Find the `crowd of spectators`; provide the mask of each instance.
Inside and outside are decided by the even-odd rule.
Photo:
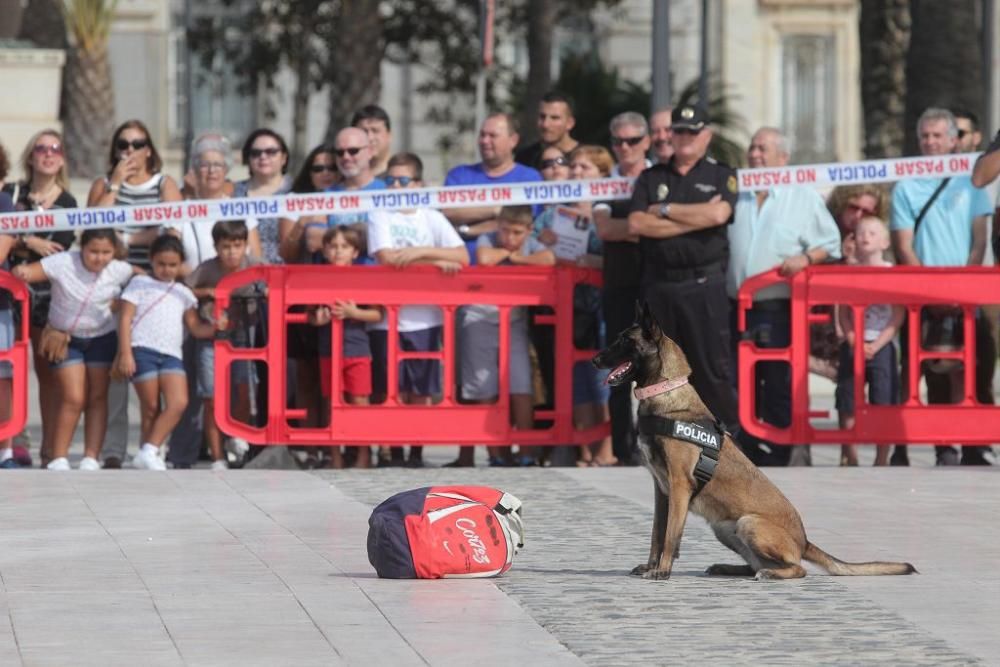
[[[609,119],[610,147],[582,144],[573,137],[574,108],[568,97],[550,92],[538,104],[538,142],[522,147],[516,120],[507,113],[490,113],[477,132],[480,161],[451,168],[443,185],[484,185],[622,176],[636,179],[632,201],[377,211],[291,219],[263,218],[68,232],[0,235],[1,267],[30,284],[29,326],[42,430],[37,452],[42,468],[70,470],[68,453],[81,413],[84,417],[84,454],[77,468],[189,468],[206,456],[215,470],[244,463],[257,449],[219,431],[214,418],[213,338],[223,332],[242,347],[266,344],[265,299],[254,283],[236,291],[228,315],[213,319],[215,288],[225,275],[256,264],[429,265],[453,274],[468,267],[572,264],[602,270],[603,288],[578,285],[574,295],[574,345],[596,349],[630,325],[637,300],[647,302],[660,327],[688,353],[693,383],[710,409],[734,431],[745,454],[759,465],[810,465],[809,447],[780,447],[740,432],[736,419],[734,297],[746,278],[775,267],[788,276],[816,264],[965,266],[983,264],[992,208],[982,188],[1000,173],[1000,134],[977,164],[975,175],[907,180],[890,189],[876,184],[837,187],[827,198],[805,186],[779,186],[753,193],[738,193],[734,170],[707,157],[714,130],[704,108],[685,105],[645,115],[633,110]],[[139,119],[122,123],[111,137],[106,175],[92,182],[85,205],[96,207],[331,191],[425,187],[421,157],[407,152],[392,154],[392,121],[382,108],[369,104],[328,144],[316,146],[295,166],[283,136],[267,127],[250,132],[239,151],[248,179],[230,180],[234,151],[227,137],[209,132],[195,138],[187,171],[179,182],[162,172],[163,163],[146,126]],[[339,385],[348,404],[383,402],[387,394],[388,321],[380,305],[342,301],[301,308],[306,322],[288,326],[288,403],[304,410],[303,426],[328,425],[330,388]],[[831,307],[831,325],[814,329],[811,369],[837,382],[836,405],[843,428],[853,424],[853,346],[863,344],[870,403],[895,403],[907,382],[904,310],[888,304],[867,308],[859,341],[850,310]],[[576,448],[497,447],[488,449],[489,465],[633,465],[639,462],[630,389],[608,390],[601,373],[580,362],[572,373],[574,425],[580,430],[611,421],[611,437]],[[535,409],[552,405],[556,349],[550,327],[536,325],[531,309],[510,311],[509,405],[514,429],[532,429]],[[0,212],[74,208],[61,134],[47,129],[34,135],[20,154],[21,180],[9,180],[10,154],[0,145]],[[456,395],[466,404],[499,400],[499,313],[495,307],[469,306],[457,310]],[[917,125],[923,155],[976,151],[981,140],[977,119],[971,112],[927,109]],[[309,466],[423,466],[422,447],[335,447],[304,448]],[[756,295],[746,335],[765,348],[789,343],[790,306],[787,286]],[[401,308],[395,325],[401,351],[433,352],[442,346],[442,311],[432,305]],[[757,373],[758,417],[784,427],[791,421],[790,373],[786,363],[761,363]],[[396,375],[401,402],[428,406],[442,393],[442,368],[433,359],[405,359]],[[259,410],[266,370],[247,362],[233,368],[229,405],[234,417],[251,423]],[[794,149],[781,129],[764,127],[755,132],[746,153],[750,168],[789,165]],[[960,317],[952,307],[926,311],[921,327],[922,345],[949,349],[962,345]],[[976,320],[977,399],[992,404],[996,349],[985,312]],[[956,402],[963,393],[962,368],[933,362],[923,367],[931,403]],[[987,447],[937,448],[938,464],[989,464]],[[0,292],[0,349],[13,345],[20,315],[6,292]],[[0,468],[31,464],[21,436],[0,443]],[[331,378],[331,322],[343,321],[339,384]],[[0,365],[0,420],[10,416],[11,368]],[[128,384],[138,396],[140,441],[129,443]],[[908,465],[906,447],[880,447],[874,463]],[[473,447],[462,447],[452,466],[474,465]],[[564,244],[558,231],[568,225],[587,234]],[[859,465],[854,446],[844,445],[841,465]]]

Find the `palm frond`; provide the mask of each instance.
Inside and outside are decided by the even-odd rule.
[[[77,47],[88,52],[106,45],[119,0],[63,0],[62,9],[69,36]]]

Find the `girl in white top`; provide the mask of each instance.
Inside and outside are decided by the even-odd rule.
[[[182,358],[183,326],[187,325],[194,336],[201,338],[212,338],[212,325],[202,322],[197,314],[197,299],[188,287],[177,281],[184,263],[184,250],[180,240],[172,236],[161,236],[154,241],[149,251],[153,276],[137,276],[128,285],[122,295],[119,313],[119,350],[114,365],[116,375],[131,378],[141,405],[141,433],[143,445],[132,461],[134,468],[165,471],[165,465],[159,456],[159,448],[179,421],[188,403],[187,383]]]
[[[62,252],[44,257],[40,261],[15,267],[14,274],[28,283],[48,280],[52,285],[52,298],[49,313],[49,325],[71,335],[65,359],[51,364],[61,398],[53,438],[53,458],[46,467],[51,470],[69,470],[67,455],[81,412],[85,413],[85,452],[80,464],[80,470],[99,470],[98,458],[103,443],[107,419],[107,395],[111,365],[117,346],[116,322],[112,310],[114,303],[135,270],[127,263],[113,258],[120,249],[116,232],[111,229],[94,229],[82,233],[79,251]]]

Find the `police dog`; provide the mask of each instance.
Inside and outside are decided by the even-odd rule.
[[[703,448],[690,440],[712,440],[710,432],[695,427],[693,439],[689,423],[715,422],[693,386],[684,382],[692,371],[681,348],[662,332],[645,305],[637,313],[637,322],[592,359],[596,368],[612,369],[607,381],[612,387],[635,381],[640,399],[638,411],[641,426],[659,417],[682,422],[684,440],[640,427],[640,448],[645,464],[654,478],[655,506],[649,561],[634,568],[630,574],[653,580],[669,579],[689,510],[705,518],[720,541],[746,561],[747,565],[714,564],[705,571],[708,575],[753,576],[758,580],[800,578],[807,574],[800,561],[812,562],[833,575],[899,575],[917,572],[911,564],[899,562],[846,563],[833,557],[808,541],[799,514],[787,498],[746,458],[729,435],[718,430],[716,439],[718,462],[710,479],[699,492],[695,472]]]

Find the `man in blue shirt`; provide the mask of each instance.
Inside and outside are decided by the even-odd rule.
[[[509,183],[535,182],[543,180],[541,174],[533,168],[515,162],[514,153],[519,137],[513,117],[505,113],[493,113],[486,118],[479,132],[478,147],[481,158],[480,163],[460,165],[450,170],[445,179],[445,186],[474,185],[491,185]],[[475,241],[480,235],[497,230],[497,219],[501,206],[494,206],[443,209],[443,213],[456,227],[469,247],[471,256],[475,257]],[[535,216],[541,208],[536,207]]]
[[[778,267],[783,275],[791,276],[810,265],[840,256],[840,235],[836,224],[819,194],[810,187],[788,186],[761,191],[741,193],[737,201],[733,223],[728,229],[730,256],[727,272],[727,294],[734,300],[742,283],[749,277]],[[790,341],[790,312],[789,289],[787,285],[777,285],[755,293],[754,308],[748,313],[748,330],[762,347],[786,347]],[[785,363],[767,362],[757,365],[757,415],[766,422],[782,428],[791,424],[791,398],[790,367]],[[787,166],[790,155],[787,137],[777,128],[763,127],[754,134],[747,153],[750,168]],[[808,464],[807,447],[794,448],[759,442],[744,433],[741,444],[750,458],[760,465]],[[739,335],[733,328],[734,346]]]
[[[953,176],[945,179],[913,179],[897,183],[892,195],[891,226],[893,248],[899,264],[915,266],[974,266],[982,264],[985,255],[987,217],[993,210],[985,191],[975,188],[969,176]],[[928,108],[918,120],[918,136],[922,155],[934,156],[952,153],[956,150],[958,130],[954,115],[946,109]],[[928,391],[928,404],[945,404],[954,402],[954,397],[962,393],[962,372],[958,368],[939,372],[924,368]],[[976,324],[977,369],[984,366],[986,356],[995,355],[986,321],[979,315]],[[925,312],[927,329],[956,327],[961,330],[961,316]],[[989,465],[984,456],[987,448],[965,446],[960,462],[971,465]],[[957,451],[948,446],[937,446],[937,465],[953,465],[959,462]],[[993,405],[992,382],[977,382],[977,401]],[[908,394],[906,329],[901,332],[903,371],[901,385],[904,395]],[[905,449],[897,447],[893,457],[895,464],[904,464]],[[950,340],[951,344],[961,344],[961,340]]]

